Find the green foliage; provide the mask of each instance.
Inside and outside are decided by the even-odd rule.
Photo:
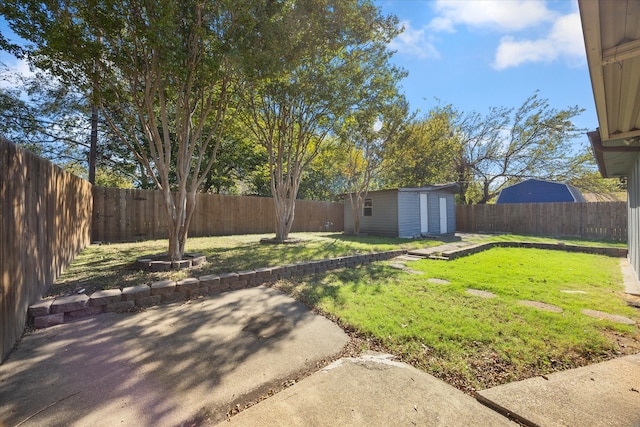
[[[41,72],[29,78],[12,72],[4,65],[0,63],[0,79],[8,84],[6,88],[0,88],[0,134],[19,145],[62,166],[70,163],[77,164],[85,163],[88,146],[88,135],[87,106],[82,97],[50,75]]]
[[[236,120],[229,123],[229,127],[221,139],[216,155],[216,160],[210,172],[206,177],[201,191],[219,194],[256,194],[255,187],[248,189],[253,184],[257,183],[260,179],[263,167],[266,162],[266,153],[263,147],[255,143],[242,125],[240,121]],[[268,193],[262,195],[268,196]]]
[[[565,181],[572,178],[578,166],[582,165],[585,159],[576,156],[571,145],[573,140],[585,131],[576,127],[572,119],[584,110],[576,106],[560,110],[551,107],[548,100],[541,98],[536,93],[524,101],[519,108],[493,107],[483,116],[477,113],[459,114],[455,134],[460,144],[460,150],[457,157],[457,168],[460,177],[464,177],[464,181],[460,182],[465,204],[473,201],[466,198],[468,187],[472,182],[481,185],[481,196],[477,203],[486,203],[493,199],[504,186],[529,178],[539,178],[560,181]],[[476,192],[473,188],[470,196]]]
[[[524,101],[519,108],[493,107],[484,115],[473,112],[465,113],[457,110],[451,105],[436,107],[425,117],[412,123],[404,134],[395,141],[385,153],[383,181],[387,187],[406,186],[418,186],[436,183],[456,181],[460,187],[458,203],[490,203],[502,188],[529,178],[537,178],[571,183],[585,192],[601,194],[609,193],[618,189],[618,183],[598,178],[592,153],[586,148],[575,149],[573,143],[585,131],[576,127],[572,120],[583,111],[577,106],[560,109],[552,108],[547,99],[540,98],[536,92]]]
[[[134,188],[134,183],[130,177],[122,174],[118,171],[102,167],[96,169],[95,185],[100,187],[123,188]]]
[[[459,143],[454,132],[457,113],[452,106],[448,105],[443,107],[438,107],[429,112],[427,116],[412,122],[403,133],[390,144],[385,156],[384,167],[385,184],[390,187],[415,187],[456,181],[456,156],[459,148]]]
[[[337,199],[338,195],[343,193],[345,184],[344,169],[345,160],[348,156],[343,145],[335,138],[328,137],[319,149],[318,154],[309,164],[303,173],[298,193],[298,198],[301,199],[327,201],[333,201]]]
[[[408,116],[409,107],[405,97],[396,93],[393,86],[383,89],[373,97],[368,105],[352,112],[346,118],[339,132],[346,154],[346,162],[344,170],[345,182],[344,191],[351,207],[354,223],[353,232],[358,236],[360,229],[360,215],[367,192],[375,188],[376,182],[380,176],[383,162],[390,145],[403,133]],[[388,75],[388,82],[398,80],[400,73],[393,78],[391,71]]]
[[[351,112],[372,104],[382,92],[392,90],[402,74],[388,63],[391,53],[387,48],[388,42],[398,33],[396,17],[383,17],[378,9],[370,0],[308,0],[300,2],[272,2],[267,5],[259,4],[255,13],[263,18],[256,22],[256,35],[265,37],[252,38],[255,54],[243,61],[245,74],[251,77],[243,93],[247,110],[241,110],[246,124],[259,144],[263,145],[267,151],[271,192],[275,200],[276,218],[276,239],[286,240],[293,223],[296,200],[304,172],[318,155],[328,135],[335,130]]]
[[[169,252],[172,259],[180,259],[184,251],[189,223],[195,207],[195,195],[216,161],[216,153],[227,126],[227,114],[237,99],[234,95],[241,80],[238,74],[239,56],[248,55],[247,31],[255,20],[248,4],[228,1],[204,2],[193,0],[148,2],[144,0],[97,2],[74,0],[63,2],[7,0],[0,11],[14,31],[29,42],[25,53],[33,64],[46,70],[86,95],[100,110],[113,133],[138,161],[146,177],[165,193],[165,206],[169,220]],[[168,193],[173,189],[177,191],[175,199]]]

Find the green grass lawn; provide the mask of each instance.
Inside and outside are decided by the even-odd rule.
[[[497,248],[451,262],[424,260],[406,263],[408,268],[425,273],[420,275],[393,269],[384,263],[332,273],[312,279],[278,283],[279,287],[338,321],[362,339],[368,339],[397,355],[403,360],[439,377],[464,390],[470,391],[563,369],[580,366],[630,352],[640,351],[638,327],[594,319],[581,313],[581,309],[592,309],[625,316],[640,323],[640,312],[626,304],[623,298],[619,259],[595,255],[531,249]],[[519,300],[539,301],[563,308],[560,314],[520,304]],[[469,288],[493,292],[497,297],[488,299],[466,293]],[[431,283],[432,278],[450,281],[446,284]],[[585,293],[567,293],[562,290]]]
[[[375,237],[362,237],[346,236],[341,233],[292,233],[290,237],[301,239],[302,243],[291,245],[266,245],[260,243],[260,239],[274,235],[242,235],[188,238],[186,252],[197,252],[206,255],[208,263],[203,266],[189,270],[166,273],[152,273],[139,270],[134,263],[136,259],[145,255],[166,253],[168,242],[164,240],[98,245],[91,245],[82,251],[48,291],[51,296],[74,292],[84,288],[87,293],[97,290],[130,286],[168,279],[177,280],[189,277],[198,277],[204,275],[238,271],[356,254],[390,250],[401,248],[412,249],[442,244],[444,242],[433,239],[406,239]]]
[[[270,234],[199,237],[188,238],[187,252],[198,252],[206,255],[208,263],[203,266],[186,271],[163,273],[153,273],[141,271],[135,264],[136,259],[145,255],[167,252],[168,240],[159,240],[99,245],[91,245],[81,252],[49,290],[49,295],[53,296],[74,293],[83,288],[87,293],[102,289],[119,288],[169,279],[178,280],[188,277],[197,277],[208,274],[216,274],[355,254],[398,249],[414,249],[440,245],[446,242],[435,239],[406,239],[365,236],[347,236],[341,233],[292,233],[290,237],[301,239],[302,243],[294,245],[260,245],[261,238],[274,237]],[[496,240],[558,242],[558,238],[546,238],[512,235],[474,235],[472,241],[476,243]],[[574,243],[611,246],[620,246],[620,244],[604,242],[586,242],[562,239],[566,243]]]

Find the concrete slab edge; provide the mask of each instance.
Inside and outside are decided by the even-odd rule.
[[[474,396],[476,400],[485,406],[494,411],[504,416],[509,419],[527,427],[541,427],[541,426],[516,413],[511,412],[510,410],[483,396],[478,393],[475,393]]]

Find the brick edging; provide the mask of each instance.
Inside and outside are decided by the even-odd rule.
[[[467,247],[444,252],[436,259],[451,260],[484,251],[496,247],[519,248],[530,248],[552,250],[560,250],[570,252],[574,252],[596,254],[614,257],[626,257],[628,252],[627,248],[619,248],[596,246],[584,246],[572,244],[558,243],[524,242],[485,242]]]
[[[232,290],[242,289],[293,277],[311,275],[341,268],[350,267],[393,258],[408,253],[403,249],[389,251],[340,257],[258,269],[189,278],[178,281],[165,280],[146,285],[138,285],[121,289],[111,289],[94,292],[91,296],[81,294],[42,300],[28,308],[28,315],[36,328],[44,328],[64,323],[73,320],[109,312],[126,312],[137,307],[143,308],[166,303],[177,302]]]

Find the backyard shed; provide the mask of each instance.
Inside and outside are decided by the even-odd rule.
[[[412,238],[420,236],[454,233],[456,228],[455,207],[455,195],[460,187],[455,183],[412,188],[400,188],[367,192],[360,214],[360,233],[382,236],[408,238]],[[344,199],[344,230],[346,234],[354,234],[354,217],[348,193]]]
[[[505,188],[501,191],[496,202],[497,204],[520,203],[541,203],[564,202],[584,202],[586,201],[579,190],[575,187],[569,184],[536,179],[528,179]]]

